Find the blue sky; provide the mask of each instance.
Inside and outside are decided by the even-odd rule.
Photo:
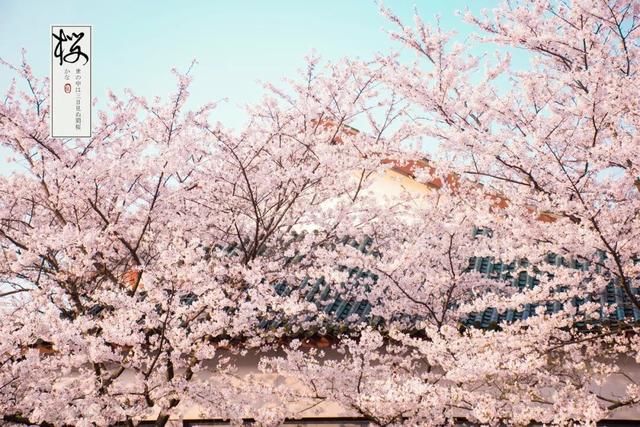
[[[118,93],[127,87],[144,96],[165,95],[174,89],[174,79],[169,70],[175,66],[184,71],[195,57],[199,62],[193,72],[192,106],[228,97],[230,103],[220,108],[217,118],[230,127],[242,122],[241,106],[261,99],[262,90],[259,81],[278,81],[295,73],[296,69],[304,65],[304,57],[314,48],[325,60],[337,59],[345,56],[370,58],[375,52],[398,48],[383,31],[390,27],[373,0],[349,1],[329,0],[313,2],[285,0],[279,1],[147,1],[90,1],[0,0],[0,57],[14,63],[19,61],[21,48],[27,48],[29,62],[37,75],[45,76],[49,74],[50,25],[93,24],[93,95],[104,101],[107,89],[111,88]],[[464,39],[470,29],[455,16],[455,11],[469,6],[474,11],[497,6],[497,0],[425,0],[415,4],[426,21],[432,21],[435,14],[440,14],[443,27],[457,29]],[[388,1],[384,4],[410,23],[413,12],[414,2]],[[6,90],[12,76],[9,70],[0,66],[0,94]]]

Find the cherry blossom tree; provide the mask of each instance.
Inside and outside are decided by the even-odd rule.
[[[634,1],[510,2],[480,17],[464,13],[463,18],[479,30],[475,40],[482,46],[503,46],[496,58],[476,54],[438,26],[430,28],[417,15],[413,27],[405,24],[387,8],[382,10],[397,29],[390,35],[417,54],[418,61],[411,65],[395,56],[382,57],[387,85],[411,103],[407,111],[415,136],[440,141],[439,151],[432,158],[441,174],[458,177],[449,192],[467,201],[468,207],[445,205],[412,212],[425,223],[397,221],[395,240],[377,239],[385,253],[381,260],[360,261],[379,275],[373,294],[381,298],[376,310],[387,320],[385,332],[366,329],[360,339],[341,342],[346,356],[337,363],[292,347],[287,357],[273,359],[270,364],[281,373],[303,365],[298,379],[309,383],[309,400],[335,399],[380,424],[409,423],[436,425],[459,416],[485,423],[527,425],[532,421],[562,424],[593,421],[617,414],[616,409],[638,405],[638,378],[621,367],[623,360],[637,370],[636,316],[638,306],[638,209],[640,205],[638,158],[637,113],[639,5]],[[499,263],[521,261],[540,282],[528,291],[511,293],[490,277],[471,276],[464,261],[476,255],[493,255]],[[492,306],[496,315],[520,310],[528,304],[539,304],[535,315],[525,320],[503,321],[490,332],[465,327],[465,315]],[[461,238],[473,225],[487,227],[492,237],[471,243]],[[607,286],[617,293],[616,301],[600,309],[594,302]],[[525,52],[530,63],[526,69],[511,63],[511,56]],[[600,385],[604,380],[620,379],[612,396]],[[429,181],[431,172],[427,167],[415,176]],[[492,204],[489,215],[478,207]],[[549,265],[550,255],[559,262]]]
[[[279,296],[272,291],[275,282],[301,280],[304,275],[336,276],[336,256],[309,253],[306,262],[287,265],[293,255],[351,233],[357,233],[375,215],[359,197],[371,183],[382,155],[394,151],[408,135],[403,128],[389,129],[403,108],[401,101],[376,92],[381,80],[380,66],[347,61],[319,70],[318,59],[310,58],[301,78],[282,90],[270,86],[263,102],[249,109],[247,126],[236,132],[211,121],[212,104],[195,111],[185,111],[190,76],[177,73],[178,89],[167,99],[149,101],[130,92],[123,99],[110,94],[109,112],[101,112],[92,139],[55,139],[48,137],[48,81],[34,77],[26,62],[13,68],[29,90],[19,93],[17,82],[9,90],[0,111],[1,138],[17,171],[2,177],[2,363],[0,404],[5,421],[32,423],[103,425],[154,416],[162,426],[176,406],[198,403],[207,413],[229,418],[256,415],[249,410],[256,400],[255,385],[238,382],[229,357],[283,339],[287,332],[283,328],[270,332],[259,327],[260,320],[281,312],[291,315],[317,309],[312,303]],[[346,125],[361,115],[369,124],[369,132],[357,132]]]
[[[370,62],[347,60],[325,65],[312,56],[298,77],[283,86],[267,85],[263,101],[247,108],[245,126],[231,130],[215,120],[215,104],[192,110],[186,108],[191,72],[177,73],[177,90],[166,99],[110,94],[108,111],[100,112],[90,140],[49,138],[48,80],[35,77],[26,61],[13,68],[18,78],[0,105],[0,142],[10,154],[13,171],[0,177],[0,413],[6,423],[54,425],[134,425],[145,417],[165,426],[170,417],[196,406],[205,418],[254,419],[268,426],[309,413],[330,401],[378,425],[441,425],[462,418],[485,424],[526,425],[533,421],[562,424],[594,422],[640,402],[637,379],[621,363],[638,367],[636,326],[627,315],[614,326],[612,314],[640,309],[636,288],[640,197],[638,146],[638,31],[640,8],[636,2],[577,0],[571,3],[551,1],[511,2],[483,16],[463,15],[477,29],[479,46],[505,46],[495,59],[454,43],[454,36],[417,18],[412,28],[383,8],[396,30],[391,36],[418,54],[418,62],[408,65],[398,55],[382,55]],[[421,158],[420,142],[437,139],[440,150],[412,174],[432,191],[381,193],[375,189],[387,172]],[[353,305],[366,301],[371,311],[337,318],[330,304],[338,300]],[[602,305],[595,300],[608,285],[620,290],[620,302]],[[524,70],[511,64],[509,51],[525,51],[532,64]],[[488,328],[472,320],[490,307],[496,318]],[[256,375],[239,375],[242,360],[257,360]],[[501,269],[473,271],[472,265],[488,257]],[[600,385],[617,378],[625,385],[612,394]],[[308,293],[314,283],[324,283],[324,296]],[[514,286],[522,275],[534,286]],[[264,381],[275,376],[287,381]]]

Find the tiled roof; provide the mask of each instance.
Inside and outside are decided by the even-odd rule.
[[[573,298],[568,301],[544,301],[538,304],[527,304],[521,311],[507,310],[502,312],[490,307],[481,312],[471,314],[465,321],[464,325],[485,329],[497,329],[501,323],[525,319],[535,315],[536,310],[539,306],[544,305],[546,313],[556,313],[562,310],[566,303],[578,308],[587,302],[594,302],[599,304],[599,319],[590,319],[589,324],[614,327],[624,324],[640,322],[640,311],[631,301],[616,279],[611,279],[600,294],[593,295],[589,298]],[[489,277],[506,280],[509,286],[514,286],[521,291],[527,288],[531,289],[539,284],[539,279],[525,270],[519,270],[519,266],[525,267],[529,264],[525,261],[513,262],[506,264],[491,257],[477,257],[470,260],[469,270],[478,272]],[[550,252],[546,258],[547,264],[557,267],[563,267],[581,270],[588,270],[589,264],[585,261],[569,260]],[[490,231],[479,229],[474,229],[473,236],[490,235]],[[583,321],[577,321],[575,326],[583,327],[587,324]],[[632,288],[635,294],[640,295],[640,290],[637,286]],[[600,273],[600,266],[595,266],[596,273]]]
[[[522,320],[535,315],[536,309],[543,304],[546,313],[556,313],[562,310],[565,304],[570,304],[578,308],[587,302],[594,302],[599,304],[599,320],[594,319],[589,322],[615,327],[623,323],[634,323],[640,321],[640,310],[634,306],[622,288],[621,288],[613,278],[600,293],[587,298],[573,298],[568,301],[544,301],[538,304],[526,304],[522,310],[507,310],[502,312],[490,307],[481,312],[471,314],[465,321],[464,325],[486,329],[497,329],[501,323]],[[470,259],[470,270],[476,271],[489,276],[502,278],[508,281],[508,286],[514,286],[521,290],[530,289],[538,285],[539,279],[525,271],[516,272],[515,263],[507,264],[495,261],[493,257],[484,257]],[[563,259],[550,253],[546,260],[551,264],[562,265]],[[568,268],[584,268],[578,263],[569,263]],[[579,321],[575,324],[579,327],[585,326],[585,322]],[[640,296],[639,289],[634,286],[633,291]],[[609,308],[615,308],[611,313]]]
[[[362,282],[368,278],[373,282],[377,281],[377,276],[368,271],[358,268],[349,268],[345,266],[338,266],[339,271],[348,271],[348,281],[342,284],[328,283],[323,276],[314,280],[307,278],[295,287],[281,281],[275,285],[275,292],[281,296],[288,296],[295,290],[299,292],[300,298],[316,305],[318,313],[325,313],[328,320],[324,326],[329,334],[346,329],[353,322],[367,322],[375,326],[382,322],[382,318],[370,315],[372,304],[367,299],[350,297],[354,288],[364,288],[365,292],[369,290],[369,285]],[[364,253],[368,253],[372,240],[365,237],[359,241],[351,237],[345,237],[336,243],[351,246]],[[283,316],[274,313],[275,317],[262,319],[259,326],[266,329],[274,329],[285,325],[288,319]],[[298,255],[290,258],[287,263],[295,263],[301,260],[302,256]],[[302,335],[311,335],[316,333],[316,329],[309,331],[301,331]],[[320,317],[313,313],[309,313],[306,320],[314,320],[311,316]]]
[[[600,304],[600,320],[592,319],[587,323],[615,327],[623,323],[631,323],[640,322],[640,310],[634,306],[622,288],[612,279],[602,292],[589,298],[573,298],[569,301],[543,301],[537,304],[526,304],[522,310],[508,310],[501,312],[491,306],[481,312],[472,313],[463,322],[464,326],[485,329],[498,329],[501,324],[525,319],[536,314],[536,309],[542,305],[547,313],[556,313],[563,309],[564,304],[571,304],[578,308],[588,301]],[[370,315],[372,306],[366,299],[349,297],[350,291],[342,284],[327,283],[324,278],[314,280],[305,279],[295,287],[282,282],[275,285],[277,295],[286,296],[296,289],[304,300],[315,303],[319,312],[326,313],[331,321],[326,326],[328,332],[345,330],[352,322],[366,322],[375,326],[383,323],[382,318]],[[533,268],[539,274],[530,274],[527,260],[514,261],[507,263],[490,256],[470,258],[468,272],[474,271],[495,279],[503,280],[506,286],[516,287],[520,291],[533,288],[540,282],[536,275],[544,274],[540,269]],[[585,262],[565,259],[554,254],[548,254],[546,261],[549,265],[586,270],[589,265]],[[376,275],[358,268],[350,268],[348,285],[355,286],[365,278],[377,280]],[[277,315],[273,318],[261,320],[260,326],[266,329],[273,329],[286,325],[287,319],[282,316]],[[372,239],[366,238],[359,242],[355,239],[347,237],[340,242],[367,252]],[[475,228],[472,236],[490,235],[491,231]],[[580,328],[586,325],[585,321],[579,320],[575,324]],[[633,291],[640,296],[640,289],[634,286]],[[301,333],[313,334],[316,330]],[[297,261],[292,257],[291,262]]]

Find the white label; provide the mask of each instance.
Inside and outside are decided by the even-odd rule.
[[[51,137],[63,138],[84,137],[91,137],[91,66],[92,60],[91,53],[91,26],[51,26],[51,58],[50,101]]]

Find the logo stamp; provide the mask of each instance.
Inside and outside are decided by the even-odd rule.
[[[51,75],[50,84],[51,88],[50,99],[51,137],[66,138],[76,138],[91,137],[91,79],[92,53],[91,48],[92,26],[51,26]]]

